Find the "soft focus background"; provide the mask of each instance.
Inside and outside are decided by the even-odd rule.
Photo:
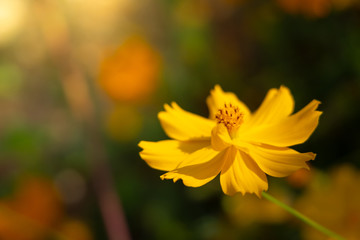
[[[161,172],[152,169],[138,156],[140,140],[158,141],[166,138],[157,119],[157,113],[163,109],[163,104],[175,101],[185,109],[204,116],[208,115],[205,99],[215,84],[220,84],[224,90],[235,92],[253,111],[258,107],[269,88],[285,85],[292,90],[298,110],[314,99],[322,101],[320,125],[306,143],[295,148],[300,151],[312,151],[318,154],[316,160],[311,162],[312,172],[300,171],[285,179],[269,178],[270,193],[326,226],[350,239],[360,239],[360,108],[360,4],[358,0],[105,0],[0,0],[0,240],[27,240],[66,239],[71,240],[120,239],[124,231],[119,227],[124,213],[132,239],[251,239],[327,239],[270,203],[252,196],[227,197],[222,194],[218,178],[199,189],[186,188],[180,182],[160,181]]]

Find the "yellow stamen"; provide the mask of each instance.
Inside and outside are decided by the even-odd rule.
[[[216,114],[215,117],[217,121],[218,125],[219,124],[223,123],[227,128],[230,135],[233,135],[236,130],[240,127],[244,120],[244,113],[240,111],[239,107],[235,106],[234,106],[230,103],[229,105],[225,104],[224,103],[224,108],[220,108]]]

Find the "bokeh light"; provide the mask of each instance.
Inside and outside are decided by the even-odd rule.
[[[158,84],[160,75],[161,60],[159,55],[141,36],[132,36],[125,40],[123,44],[118,47],[118,49],[103,61],[101,65],[99,78],[100,84],[108,95],[111,98],[115,101],[122,101],[127,102],[145,100],[154,92]]]
[[[313,180],[306,189],[303,195],[298,199],[297,206],[302,212],[315,220],[323,223],[323,225],[336,231],[347,239],[352,240],[358,239],[360,236],[360,231],[358,227],[360,223],[360,192],[358,186],[360,179],[359,171],[351,165],[339,165],[332,170],[329,175],[319,172],[315,172],[314,182]],[[320,239],[324,237],[316,231],[305,226],[304,237],[306,239]]]

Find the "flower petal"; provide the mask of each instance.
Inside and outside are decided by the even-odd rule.
[[[182,141],[193,139],[209,138],[211,135],[211,129],[215,126],[216,122],[212,120],[202,117],[186,111],[180,108],[177,104],[173,102],[171,106],[164,104],[165,111],[161,112],[157,115],[164,130],[169,137],[178,140],[184,140]]]
[[[219,85],[215,85],[214,89],[210,91],[210,96],[207,97],[207,104],[209,109],[210,115],[210,119],[215,119],[215,115],[219,109],[224,107],[224,103],[225,104],[233,103],[231,105],[238,106],[243,113],[244,113],[245,117],[251,115],[250,111],[246,105],[238,99],[236,95],[234,93],[230,92],[224,92],[220,86]]]
[[[234,147],[229,147],[227,153],[226,160],[223,167],[221,171],[220,180],[221,186],[225,194],[229,195],[233,195],[238,192],[240,192],[244,195],[246,193],[254,193],[260,197],[262,191],[268,189],[268,185],[267,180],[265,173],[261,171],[257,164],[245,153],[239,150]]]
[[[308,164],[307,166],[306,161],[312,160],[315,158],[316,154],[310,152],[304,153],[300,153],[292,149],[288,148],[283,148],[266,145],[257,146],[253,145],[249,149],[249,154],[256,162],[259,167],[267,174],[276,177],[285,177],[302,168],[309,169]]]
[[[316,100],[314,100],[311,102],[301,110],[295,114],[285,118],[282,120],[274,124],[255,126],[244,130],[244,127],[242,130],[237,136],[236,142],[243,142],[261,143],[274,146],[283,147],[291,146],[302,143],[308,139],[318,125],[319,118],[322,112],[316,110],[320,102]]]
[[[227,129],[223,124],[218,124],[218,125],[214,127],[212,131],[211,142],[211,146],[212,146],[214,150],[221,151],[230,146],[231,144],[232,146],[232,141]]]
[[[288,88],[282,85],[279,89],[270,89],[261,105],[258,109],[253,115],[249,124],[254,125],[266,124],[273,123],[279,121],[288,116],[293,112],[294,108],[294,100]]]
[[[185,159],[192,153],[196,151],[209,145],[211,141],[188,141],[166,140],[156,142],[140,141],[139,146],[144,149],[140,153],[141,158],[145,160],[148,165],[153,168],[165,171],[170,171],[174,169]]]
[[[175,182],[180,179],[182,179],[184,185],[191,187],[198,187],[203,185],[210,181],[218,175],[222,167],[224,161],[223,157],[225,151],[221,152],[215,151],[209,146],[197,151],[189,155],[189,157],[180,164],[179,167],[172,171],[166,173],[161,176],[162,179],[171,179]]]

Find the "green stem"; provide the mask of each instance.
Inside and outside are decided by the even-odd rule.
[[[262,192],[262,196],[268,200],[282,208],[296,217],[309,225],[323,233],[328,236],[336,240],[345,240],[344,238],[328,229],[316,222],[305,216],[296,210],[289,206],[281,202],[273,197],[267,193],[266,192]]]

